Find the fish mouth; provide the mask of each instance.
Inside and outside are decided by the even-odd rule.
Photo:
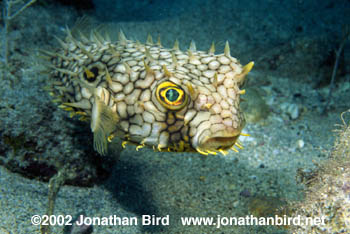
[[[239,135],[235,135],[237,136],[225,137],[212,137],[208,139],[200,145],[203,145],[204,148],[213,149],[217,149],[215,150],[222,149],[228,149],[232,147],[235,144],[239,137]]]
[[[227,153],[226,150],[232,149],[236,151],[238,150],[233,148],[233,146],[236,145],[241,132],[242,131],[236,130],[234,131],[220,131],[213,134],[207,134],[203,133],[201,137],[199,139],[199,143],[197,148],[196,149],[199,153],[210,154],[215,154],[218,152],[220,152],[224,154]]]

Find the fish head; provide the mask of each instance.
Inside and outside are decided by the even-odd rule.
[[[153,88],[153,101],[160,112],[158,115],[163,116],[164,125],[163,130],[163,135],[160,139],[162,146],[170,151],[196,151],[205,154],[212,154],[218,152],[223,152],[233,147],[236,143],[245,125],[245,121],[244,116],[240,108],[240,97],[245,91],[240,89],[244,82],[245,77],[252,67],[254,63],[250,63],[243,68],[234,58],[228,57],[223,54],[213,58],[213,62],[230,60],[230,65],[219,65],[216,70],[207,70],[201,73],[201,76],[194,76],[192,71],[188,73],[181,72],[174,70],[169,77],[159,80]],[[181,145],[185,145],[185,150]],[[226,56],[224,60],[222,56]]]

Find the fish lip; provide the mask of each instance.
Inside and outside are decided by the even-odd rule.
[[[230,131],[223,130],[210,135],[204,134],[200,137],[200,140],[198,146],[201,149],[209,150],[230,149],[237,141],[239,137],[241,132],[240,130],[236,130]]]

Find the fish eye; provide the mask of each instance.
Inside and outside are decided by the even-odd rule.
[[[99,73],[99,71],[98,67],[94,67],[90,68],[84,68],[84,74],[83,72],[84,79],[91,83],[92,82],[94,82],[96,80]]]
[[[170,110],[179,110],[183,108],[187,103],[188,101],[188,97],[184,90],[179,86],[174,83],[169,81],[166,81],[158,85],[156,92],[156,96],[159,102],[166,108]]]
[[[179,95],[180,96],[178,91],[174,88],[170,88],[166,90],[165,93],[165,94],[167,101],[171,102],[175,102],[179,99]]]

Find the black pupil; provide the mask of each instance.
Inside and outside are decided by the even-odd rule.
[[[178,90],[177,92],[175,89],[170,89],[168,90],[167,90],[166,94],[166,98],[170,101],[172,102],[177,100],[179,96]]]
[[[98,74],[98,70],[99,71],[97,67],[93,67],[89,70],[94,74],[95,78]]]
[[[94,82],[96,79],[98,75],[99,70],[98,69],[97,67],[92,67],[90,70],[90,72],[92,72],[94,76],[92,77],[88,77],[86,73],[84,73],[84,78],[90,82]]]

